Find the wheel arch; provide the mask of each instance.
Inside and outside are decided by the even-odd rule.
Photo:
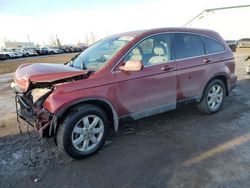
[[[204,94],[204,93],[206,89],[210,82],[214,81],[213,80],[217,79],[221,80],[224,84],[226,89],[226,96],[230,95],[229,94],[229,80],[227,75],[225,74],[216,74],[218,75],[214,75],[214,77],[213,77],[208,81],[203,89],[202,96],[203,98]]]
[[[119,119],[116,111],[112,104],[108,100],[104,99],[96,98],[87,98],[89,99],[84,99],[78,100],[65,107],[58,112],[53,118],[51,122],[51,124],[49,132],[49,136],[55,135],[57,131],[58,125],[62,119],[62,117],[68,113],[71,109],[75,108],[80,105],[88,104],[92,104],[97,106],[103,109],[106,113],[110,122],[111,122],[111,128],[112,126],[115,131],[118,131],[119,125]]]

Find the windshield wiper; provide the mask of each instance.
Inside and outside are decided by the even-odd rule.
[[[67,62],[66,61],[65,65],[69,64],[70,67],[73,67],[73,61],[82,53],[80,53],[76,55]]]

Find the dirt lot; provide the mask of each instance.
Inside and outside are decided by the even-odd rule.
[[[61,54],[51,55],[41,56],[37,57],[37,56],[25,58],[15,59],[6,60],[0,61],[0,74],[9,73],[14,72],[17,68],[19,66],[22,64],[26,63],[30,64],[31,63],[41,63],[39,62],[48,63],[59,63],[66,62],[74,56],[78,54],[79,53],[68,53],[66,54]]]
[[[33,131],[30,139],[27,133],[19,134],[16,127],[16,123],[14,114],[13,97],[8,87],[13,73],[0,75],[0,183],[0,187],[6,188],[11,187],[78,187],[94,188],[103,187],[109,188],[124,187],[147,187],[152,188],[171,187],[195,187],[199,188],[231,187],[250,187],[250,76],[244,73],[245,65],[243,60],[246,55],[250,55],[250,49],[239,49],[235,55],[237,60],[238,86],[226,100],[224,107],[219,113],[212,115],[203,115],[193,106],[187,107],[141,120],[122,126],[118,134],[112,133],[103,149],[96,155],[84,160],[73,160],[62,153],[57,149],[52,140],[40,140]],[[23,130],[26,124],[22,124]]]

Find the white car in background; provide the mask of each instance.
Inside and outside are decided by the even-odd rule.
[[[26,48],[22,48],[24,49],[20,49],[20,50],[22,53],[24,57],[33,56],[37,56],[38,54],[35,50]]]
[[[11,51],[12,49],[13,53],[14,51],[16,56],[14,57],[24,57],[23,52],[21,49],[17,48],[12,48]]]
[[[18,57],[19,57],[19,55],[10,49],[0,49],[0,53],[3,54],[5,54],[7,60],[8,59]]]

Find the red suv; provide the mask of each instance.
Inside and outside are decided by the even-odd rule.
[[[109,125],[117,132],[120,123],[129,120],[134,120],[175,109],[181,104],[196,103],[201,111],[208,114],[214,113],[220,110],[225,98],[236,84],[235,64],[232,52],[226,43],[218,33],[208,30],[180,28],[165,28],[131,32],[111,36],[99,41],[71,60],[64,65],[39,63],[22,65],[16,70],[14,81],[11,86],[16,95],[17,115],[31,125],[35,126],[39,133],[46,136],[54,136],[59,147],[72,157],[81,158],[88,156],[98,151],[104,145]]]

